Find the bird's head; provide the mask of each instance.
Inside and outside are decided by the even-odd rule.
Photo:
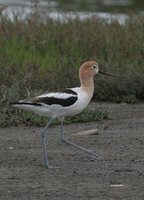
[[[99,69],[99,66],[97,62],[93,61],[87,61],[83,63],[80,68],[80,75],[81,73],[83,77],[93,77],[97,74],[101,74],[109,76],[115,77],[115,75],[112,75],[104,72]]]

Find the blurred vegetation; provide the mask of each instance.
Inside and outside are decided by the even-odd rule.
[[[38,14],[35,13],[25,21],[17,20],[17,16],[13,22],[1,16],[0,21],[0,106],[1,111],[0,116],[1,125],[14,123],[14,120],[9,120],[12,118],[16,118],[16,116],[23,118],[24,113],[10,107],[10,103],[16,100],[21,99],[28,98],[32,96],[40,94],[46,91],[57,90],[67,87],[74,87],[79,85],[78,71],[80,66],[84,61],[91,60],[96,60],[100,65],[101,70],[110,73],[119,75],[119,77],[115,78],[98,75],[95,80],[95,91],[93,100],[135,103],[136,101],[144,99],[144,80],[143,76],[144,72],[144,17],[129,16],[129,17],[124,25],[119,24],[116,20],[109,23],[104,20],[94,17],[93,18],[81,21],[78,18],[74,20],[69,20],[65,23],[61,23],[61,21],[54,21],[49,18],[45,19],[45,23],[41,21]]]
[[[56,9],[60,8],[61,10],[70,11],[80,11],[101,12],[120,13],[128,13],[130,12],[139,13],[139,11],[143,11],[144,9],[144,1],[140,0],[119,0],[81,0],[56,0],[54,1],[58,3],[58,8]],[[32,0],[37,2],[39,0]],[[55,2],[52,0],[47,0],[50,1]]]

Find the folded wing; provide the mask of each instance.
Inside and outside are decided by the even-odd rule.
[[[64,107],[68,107],[72,105],[77,101],[78,97],[77,93],[73,90],[71,89],[68,89],[64,90],[60,92],[55,92],[41,95],[36,97],[29,100],[22,100],[18,102],[14,103],[14,105],[20,107],[20,105],[27,106],[25,105],[30,106],[44,106],[48,107],[49,106],[58,105]]]

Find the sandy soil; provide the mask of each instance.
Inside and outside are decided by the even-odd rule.
[[[0,128],[0,199],[5,200],[36,200],[40,199],[59,200],[85,200],[89,199],[96,200],[144,200],[144,111],[144,104],[130,105],[106,104],[102,104],[92,104],[91,107],[100,107],[107,110],[112,111],[112,119],[92,123],[65,125],[65,132],[68,139],[97,152],[103,157],[103,160],[95,160],[95,161],[82,152],[75,149],[74,148],[61,143],[59,133],[60,129],[59,126],[51,127],[48,132],[47,137],[48,152],[50,161],[52,165],[60,167],[59,169],[46,169],[42,162],[42,149],[39,132],[41,128],[35,127],[25,127],[25,126],[5,128]],[[92,129],[93,128],[98,128],[99,133],[97,135],[85,136],[75,135],[76,132]]]

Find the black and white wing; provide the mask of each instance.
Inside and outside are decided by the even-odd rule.
[[[72,105],[76,102],[78,98],[78,94],[72,89],[66,89],[60,92],[53,92],[41,95],[36,97],[29,100],[22,100],[18,102],[14,103],[14,105],[20,107],[20,105],[27,106],[25,105],[34,106],[47,106],[45,107],[56,105],[63,107],[68,107]]]

